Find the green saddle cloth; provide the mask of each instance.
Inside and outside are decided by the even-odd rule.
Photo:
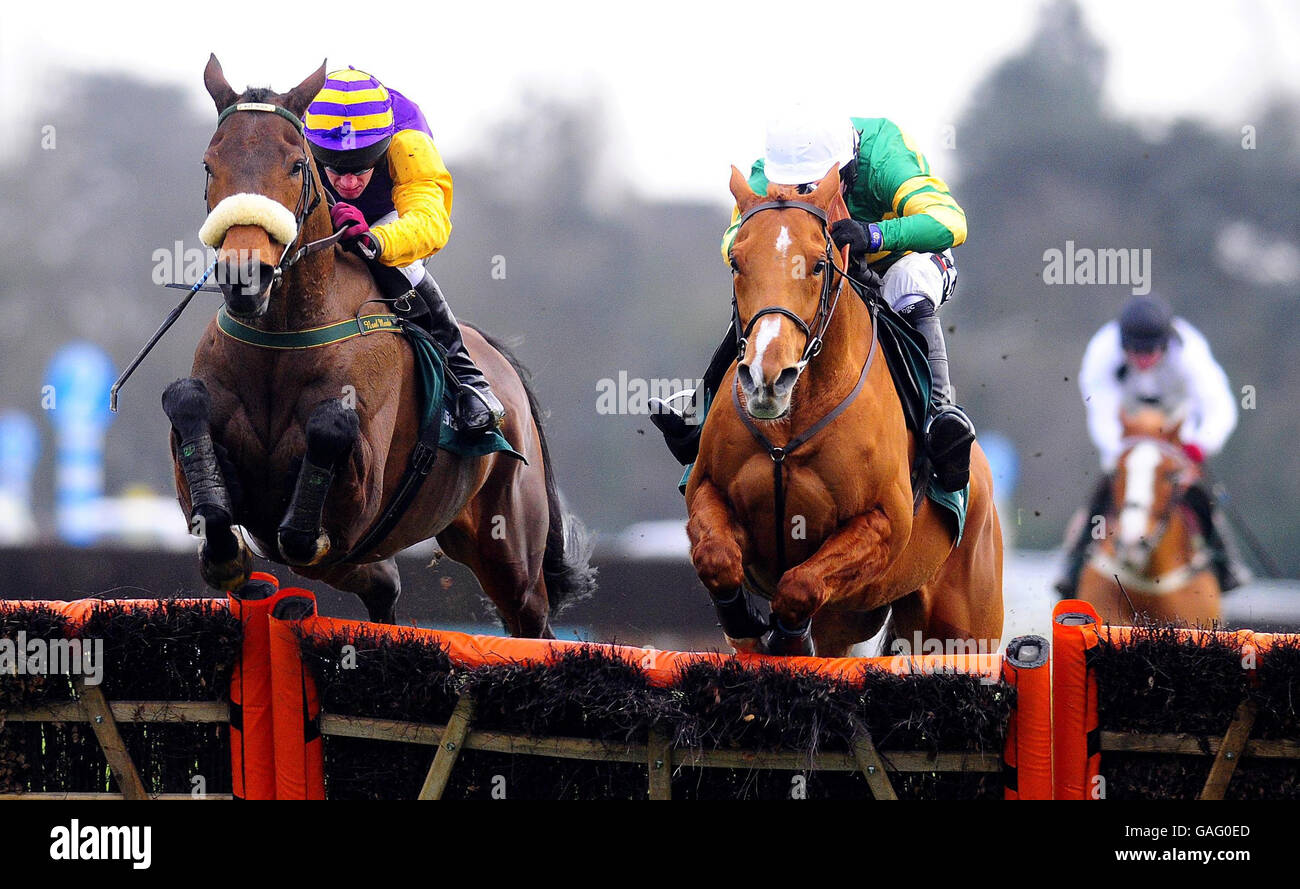
[[[435,421],[439,423],[438,447],[456,454],[466,456],[481,456],[496,452],[503,452],[526,462],[522,454],[516,451],[499,431],[494,430],[482,435],[469,435],[455,426],[452,419],[454,413],[451,401],[456,391],[446,385],[445,360],[442,352],[424,330],[408,324],[404,326],[407,340],[414,350],[417,375],[420,383],[421,401],[421,440],[426,438],[425,433]]]
[[[901,400],[909,426],[919,434],[926,415],[932,384],[927,351],[924,342],[916,332],[890,308],[879,303],[876,316],[880,325],[878,331],[879,346],[885,357]],[[969,495],[969,484],[959,492],[943,491],[931,477],[927,483],[926,496],[938,506],[952,514],[957,526],[956,544],[962,539]],[[712,402],[712,393],[706,392],[700,423],[704,422]],[[679,490],[684,494],[693,464],[687,466],[679,484]]]

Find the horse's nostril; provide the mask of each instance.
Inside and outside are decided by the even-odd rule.
[[[795,367],[787,367],[779,375],[774,385],[774,390],[781,394],[785,394],[792,390],[799,376],[799,370]]]
[[[264,290],[273,282],[274,266],[264,262],[259,262],[255,268],[253,287],[258,293]]]
[[[744,392],[751,394],[757,390],[762,384],[760,372],[755,369],[752,365],[740,365],[737,371],[738,379]]]

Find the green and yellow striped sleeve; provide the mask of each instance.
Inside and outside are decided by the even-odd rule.
[[[886,123],[873,145],[870,171],[872,189],[877,200],[891,207],[896,217],[879,222],[886,250],[892,251],[937,252],[962,244],[967,238],[967,223],[965,213],[950,193],[948,185],[931,171],[928,161],[908,136],[891,123]]]

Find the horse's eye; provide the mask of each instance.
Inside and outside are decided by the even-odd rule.
[[[816,262],[812,270],[812,275],[820,275],[826,270],[826,261],[822,259]]]
[[[734,258],[730,258],[729,263],[731,270],[733,274],[739,274],[740,270],[738,264]]]
[[[290,171],[290,175],[296,176],[301,174],[305,168],[305,160],[299,159],[292,164]]]
[[[204,171],[206,175],[211,176],[212,172],[211,168],[205,160],[202,164]]]

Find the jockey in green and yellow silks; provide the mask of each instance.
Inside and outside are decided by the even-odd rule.
[[[832,156],[841,164],[841,177],[847,177],[843,195],[851,219],[877,227],[880,239],[865,256],[872,270],[882,275],[895,262],[908,253],[939,254],[966,241],[967,230],[966,215],[952,196],[946,183],[932,172],[928,160],[898,126],[886,118],[850,118],[851,131],[826,135],[841,143]],[[816,172],[820,164],[795,158],[780,165],[779,180],[783,184],[801,184],[785,182],[811,175],[820,180],[826,171]],[[766,156],[754,162],[749,178],[749,186],[757,195],[767,193]],[[730,249],[739,225],[739,211],[733,211],[732,223],[722,237],[723,260],[730,261]],[[814,136],[810,132],[802,137],[810,144]],[[768,151],[779,150],[773,144]]]
[[[331,217],[336,229],[347,226],[345,238],[372,264],[399,270],[407,281],[394,306],[411,305],[406,315],[427,329],[446,351],[448,367],[459,386],[456,416],[461,427],[481,433],[500,423],[505,412],[466,350],[458,324],[436,282],[426,271],[422,261],[443,248],[450,237],[453,183],[418,105],[363,71],[350,68],[329,73],[325,85],[306,111],[305,133],[332,199]],[[386,285],[394,277],[377,268],[380,285]]]
[[[754,162],[747,184],[757,195],[767,194],[768,184],[797,185],[808,192],[838,164],[849,219],[835,223],[829,232],[837,245],[849,249],[850,269],[865,267],[880,276],[882,298],[926,338],[932,381],[932,398],[924,435],[938,484],[947,491],[961,491],[969,480],[969,452],[975,436],[972,422],[954,402],[945,342],[937,310],[956,290],[956,268],[951,249],[967,240],[966,214],[911,139],[889,119],[824,116],[796,108],[768,124],[764,157]],[[698,449],[699,424],[689,425],[682,415],[656,399],[651,419],[661,429],[672,452],[683,462],[692,462]],[[703,378],[705,393],[696,393],[697,402],[715,392],[736,354],[736,332],[730,329]],[[727,263],[740,221],[737,209],[722,239],[722,256]]]

